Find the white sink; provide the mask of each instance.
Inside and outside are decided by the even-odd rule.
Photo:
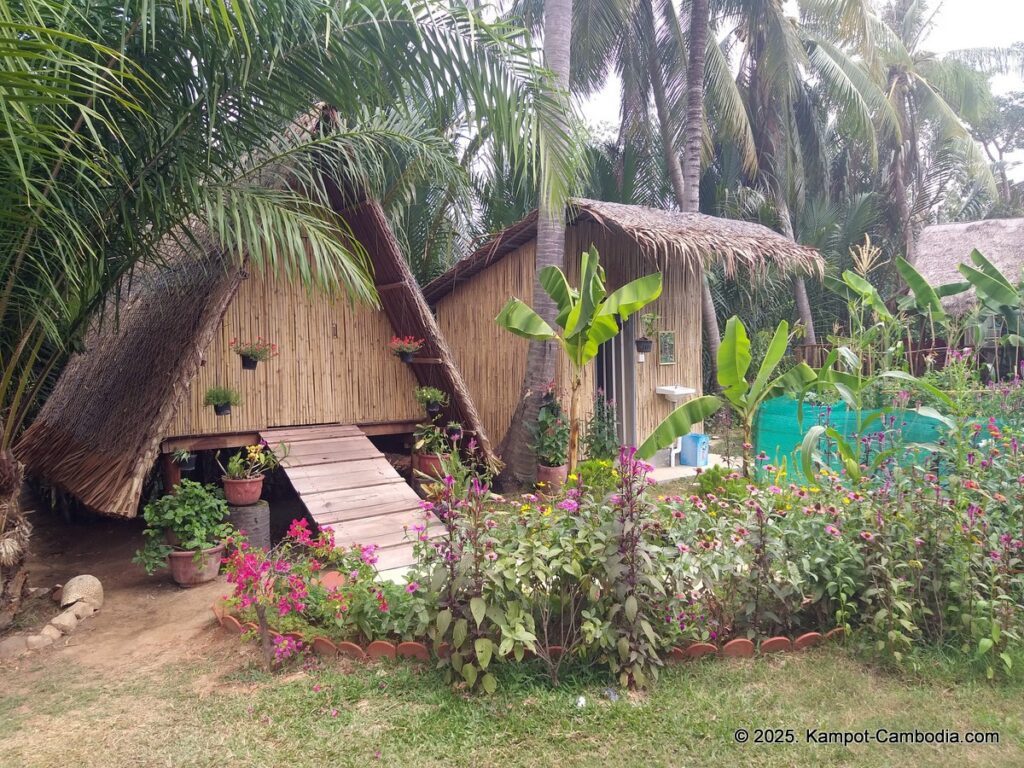
[[[656,393],[665,396],[670,402],[677,403],[697,393],[696,389],[679,385],[665,385],[656,388]]]

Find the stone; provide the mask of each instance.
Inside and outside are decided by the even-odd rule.
[[[75,615],[73,608],[71,608],[58,615],[58,616],[51,620],[50,625],[56,628],[64,634],[69,634],[74,631],[78,623],[78,619]]]
[[[72,611],[76,619],[80,621],[91,616],[97,612],[97,608],[89,602],[81,601],[72,605],[68,610]]]
[[[40,632],[40,635],[48,637],[55,641],[61,638],[63,634],[60,630],[48,623]]]
[[[99,580],[91,575],[81,575],[73,578],[64,585],[60,601],[61,607],[66,607],[81,600],[92,603],[97,609],[102,607],[104,600],[103,588]]]
[[[28,650],[27,640],[25,636],[19,635],[15,635],[0,641],[0,660],[13,658],[20,655]]]
[[[53,644],[55,640],[54,638],[48,635],[40,633],[41,634],[29,636],[27,639],[27,646],[29,650],[38,650],[49,646]]]

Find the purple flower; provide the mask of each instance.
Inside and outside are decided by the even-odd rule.
[[[415,593],[420,587],[417,581],[413,581],[406,586],[405,591],[410,594]]]

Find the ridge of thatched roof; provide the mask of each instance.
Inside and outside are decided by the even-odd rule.
[[[757,269],[772,267],[791,274],[820,275],[823,271],[823,260],[814,249],[800,245],[762,225],[744,221],[719,218],[697,213],[688,213],[574,197],[568,204],[567,225],[588,220],[633,239],[643,252],[651,255],[662,253],[685,261],[722,264],[728,277],[734,276],[740,268]],[[424,294],[431,304],[451,292],[455,286],[495,263],[512,251],[535,238],[538,214],[535,209],[527,217],[493,237],[484,245],[425,286]]]
[[[958,269],[960,264],[971,264],[970,254],[976,248],[1014,284],[1021,279],[1024,262],[1024,218],[1010,219],[993,219],[980,221],[934,225],[925,228],[917,238],[915,267],[932,286],[964,281]],[[944,308],[951,314],[961,316],[976,305],[976,297],[973,290],[943,299]]]

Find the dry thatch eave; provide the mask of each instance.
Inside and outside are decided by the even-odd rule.
[[[759,224],[710,216],[577,198],[569,202],[567,225],[589,220],[636,242],[642,253],[653,258],[660,255],[689,262],[720,263],[730,278],[742,269],[753,270],[776,269],[788,274],[818,276],[823,272],[823,260],[815,250],[798,244]],[[521,221],[501,232],[483,246],[427,285],[423,290],[427,300],[433,303],[449,293],[458,285],[536,237],[537,213],[536,209]]]
[[[932,286],[964,281],[958,269],[960,264],[971,264],[970,254],[976,248],[1012,282],[1020,281],[1024,264],[1024,218],[1000,219],[928,226],[922,231],[917,240],[915,267]],[[951,315],[960,316],[971,310],[976,304],[975,292],[972,290],[943,299],[943,306]]]

